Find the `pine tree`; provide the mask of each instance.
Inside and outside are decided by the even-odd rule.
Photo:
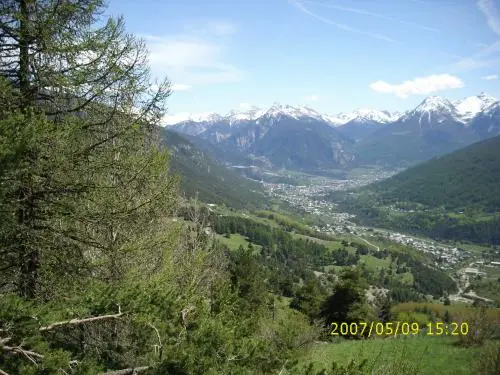
[[[161,147],[156,129],[164,109],[164,99],[169,95],[168,80],[158,84],[154,92],[147,65],[146,52],[143,42],[124,32],[123,20],[110,19],[101,26],[96,26],[103,9],[101,1],[57,1],[13,0],[0,3],[0,194],[0,305],[13,307],[2,311],[0,319],[1,339],[19,344],[26,341],[43,352],[30,357],[35,363],[52,356],[49,346],[62,347],[80,356],[91,346],[94,358],[104,357],[104,364],[114,367],[135,365],[145,351],[141,345],[156,338],[155,332],[139,335],[150,313],[136,308],[135,315],[113,324],[113,320],[122,316],[120,305],[130,310],[134,300],[141,300],[144,296],[137,292],[154,283],[179,280],[178,274],[169,275],[176,254],[179,234],[178,225],[171,220],[177,204],[177,179],[168,174],[168,154]],[[72,333],[61,339],[49,335],[67,325],[79,327],[90,316],[98,315],[84,336],[75,338]],[[14,355],[21,350],[2,341],[3,351]],[[105,358],[109,345],[122,355]],[[64,354],[58,364],[68,365],[68,354]],[[21,368],[13,359],[7,368]],[[74,324],[70,319],[76,311],[79,317]],[[137,342],[125,349],[134,336]],[[46,303],[46,307],[40,310],[33,308]],[[23,298],[15,299],[14,292]],[[46,373],[56,372],[47,368]]]
[[[343,271],[339,281],[334,287],[333,293],[327,298],[322,307],[321,314],[324,318],[327,325],[333,322],[346,323],[365,321],[373,317],[373,312],[367,303],[365,293],[368,286],[367,282],[362,278],[360,270],[355,268],[351,268]]]
[[[3,231],[2,250],[9,254],[7,267],[17,276],[17,281],[7,280],[3,282],[15,287],[22,297],[33,298],[45,291],[42,275],[60,275],[66,269],[50,256],[56,254],[68,264],[79,265],[65,271],[82,270],[89,257],[95,262],[105,250],[109,259],[120,259],[115,251],[120,241],[116,228],[124,215],[137,218],[139,205],[144,216],[150,197],[160,198],[160,190],[171,196],[173,184],[165,180],[166,158],[158,149],[154,127],[162,116],[165,98],[169,95],[168,81],[161,82],[153,93],[147,62],[147,53],[143,42],[125,32],[123,19],[109,19],[101,26],[96,26],[104,8],[101,0],[66,1],[36,0],[9,0],[0,4],[0,73],[12,87],[9,100],[2,103],[2,113],[9,118],[3,123],[1,136],[7,143],[14,138],[21,143],[6,146],[5,155],[16,162],[8,169],[4,169],[1,178],[7,188],[5,198],[11,201],[9,218],[16,217],[8,232]],[[114,215],[115,225],[107,224],[108,233],[102,233],[103,224],[98,226],[101,233],[96,233],[92,223]],[[126,201],[128,207],[120,207],[116,203]],[[66,256],[69,247],[75,249],[70,256]],[[48,278],[44,284],[52,285],[53,279]],[[116,211],[110,209],[113,197]],[[99,199],[107,204],[95,205]],[[111,266],[118,273],[120,268]]]

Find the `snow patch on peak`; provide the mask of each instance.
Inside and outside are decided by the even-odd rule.
[[[351,114],[355,116],[354,119],[365,121],[372,121],[382,123],[387,123],[392,122],[399,118],[399,114],[395,113],[396,114],[391,114],[390,112],[364,108],[361,108],[356,110]]]
[[[172,125],[187,122],[214,122],[218,121],[222,118],[219,114],[212,112],[199,113],[197,114],[189,113],[183,112],[185,113],[180,113],[173,115],[166,115],[163,120],[164,124],[168,126],[168,125]]]
[[[262,116],[265,112],[258,107],[257,106],[253,106],[248,109],[249,110],[240,111],[234,110],[230,111],[226,117],[228,119],[231,126],[236,123],[243,121],[249,121],[254,120]]]
[[[448,100],[438,96],[429,96],[418,106],[413,110],[409,111],[401,118],[403,121],[407,121],[413,118],[418,118],[418,123],[421,125],[423,121],[429,124],[434,120],[438,123],[442,123],[450,117],[458,121],[455,106]]]
[[[275,103],[263,114],[267,117],[272,117],[287,116],[296,119],[301,119],[306,117],[326,121],[323,115],[322,115],[317,111],[311,108],[298,106],[284,105],[277,103]]]
[[[479,113],[485,110],[491,106],[496,102],[496,98],[493,97],[483,92],[478,95],[465,98],[454,103],[457,113],[460,119],[464,121],[468,121],[474,117]]]
[[[417,112],[446,112],[451,113],[455,111],[453,104],[448,100],[442,97],[436,96],[430,96],[424,100],[414,111]]]
[[[332,116],[328,116],[328,120],[335,126],[341,126],[345,124],[354,120],[362,122],[376,122],[384,124],[396,121],[401,115],[399,112],[391,113],[388,111],[383,111],[371,109],[363,108],[359,108],[352,112],[346,113],[341,113]]]

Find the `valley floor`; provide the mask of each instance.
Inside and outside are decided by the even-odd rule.
[[[341,180],[324,177],[310,178],[308,184],[299,186],[281,183],[262,183],[272,197],[285,201],[292,207],[316,218],[322,224],[310,225],[315,231],[329,235],[351,235],[378,251],[388,242],[409,246],[425,254],[434,260],[435,266],[449,273],[457,284],[458,292],[448,298],[452,301],[471,304],[476,300],[488,302],[495,302],[500,291],[495,292],[495,287],[489,288],[483,296],[480,291],[473,290],[474,285],[471,281],[483,277],[486,281],[493,280],[494,276],[500,272],[500,266],[484,260],[483,254],[490,249],[486,247],[457,243],[452,244],[440,242],[421,236],[417,236],[388,229],[372,228],[355,223],[355,216],[350,212],[342,212],[331,198],[331,193],[362,186],[392,175],[395,171],[367,170],[355,171],[349,174],[348,179]]]

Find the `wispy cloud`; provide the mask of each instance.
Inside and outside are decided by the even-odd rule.
[[[397,43],[397,41],[387,36],[359,29],[327,19],[317,14],[312,12],[303,5],[300,1],[296,0],[289,0],[289,3],[296,7],[300,11],[324,23],[329,24],[343,30],[363,35],[368,36],[375,39],[386,41],[386,42]]]
[[[354,8],[341,6],[328,3],[321,3],[317,2],[307,1],[308,4],[312,4],[321,6],[342,11],[358,14],[370,16],[376,18],[397,22],[401,24],[418,27],[424,30],[435,32],[442,32],[439,29],[408,21],[403,20],[396,18],[358,8]]]
[[[496,66],[500,65],[500,39],[490,44],[482,43],[476,43],[476,46],[480,48],[478,52],[468,56],[455,56],[456,61],[452,63],[435,67],[428,72],[446,71],[453,74],[466,71]],[[484,14],[487,24],[494,33],[500,35],[500,13],[495,5],[493,0],[477,0],[476,3],[477,8]]]
[[[483,13],[486,18],[487,23],[490,28],[495,34],[500,35],[500,13],[495,4],[493,0],[478,0],[476,4],[480,11]]]
[[[500,51],[500,40],[492,44],[484,46],[476,53],[466,57],[460,56],[456,56],[456,61],[452,63],[433,68],[432,71],[446,71],[455,74],[461,72],[500,65],[500,56],[497,55]]]
[[[380,80],[372,83],[369,87],[377,92],[386,93],[392,93],[402,98],[406,98],[411,95],[419,95],[426,94],[447,89],[454,89],[464,87],[463,81],[458,77],[447,74],[441,74],[439,75],[431,75],[429,76],[416,78],[412,80],[407,80],[400,84],[391,84]]]
[[[496,80],[500,77],[497,75],[486,75],[488,76],[483,76],[482,79],[485,80]]]
[[[306,96],[303,98],[307,101],[316,102],[320,100],[320,97],[317,95],[313,95],[315,94],[308,96]]]
[[[149,61],[154,75],[161,76],[167,75],[174,82],[184,82],[178,88],[182,90],[190,86],[203,84],[237,82],[241,81],[244,76],[244,72],[232,65],[225,62],[223,54],[224,48],[222,45],[213,43],[205,40],[182,36],[172,37],[147,36],[145,39],[150,52]]]

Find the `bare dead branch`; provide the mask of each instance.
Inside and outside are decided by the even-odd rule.
[[[152,323],[148,323],[148,326],[154,329],[156,333],[158,341],[158,345],[154,345],[155,353],[156,354],[161,358],[162,356],[162,350],[163,348],[161,338],[159,331]]]
[[[100,374],[103,375],[133,375],[147,370],[151,368],[150,366],[143,366],[141,367],[131,368],[122,369],[120,370],[110,371]]]
[[[86,318],[80,319],[73,319],[65,321],[57,322],[51,324],[47,326],[41,327],[39,330],[42,332],[46,331],[50,331],[58,327],[72,325],[77,325],[97,321],[111,319],[115,319],[124,316],[119,305],[119,312],[115,314],[104,315]]]
[[[45,358],[44,355],[33,351],[22,348],[22,345],[12,346],[2,345],[1,348],[4,351],[14,354],[21,355],[31,362],[36,366],[38,366],[38,362],[35,360],[41,360]],[[76,360],[72,360],[68,362],[70,367],[79,363],[80,362]],[[0,340],[0,344],[9,341],[11,337]],[[0,369],[0,375],[8,374]]]
[[[43,359],[44,355],[28,350],[23,349],[21,346],[12,347],[12,346],[3,345],[1,350],[15,354],[21,355],[23,356],[30,361],[36,366],[38,366],[38,364],[35,359]]]
[[[186,326],[187,320],[187,314],[195,309],[195,307],[191,305],[185,308],[181,311],[181,317],[182,323],[185,327]]]

